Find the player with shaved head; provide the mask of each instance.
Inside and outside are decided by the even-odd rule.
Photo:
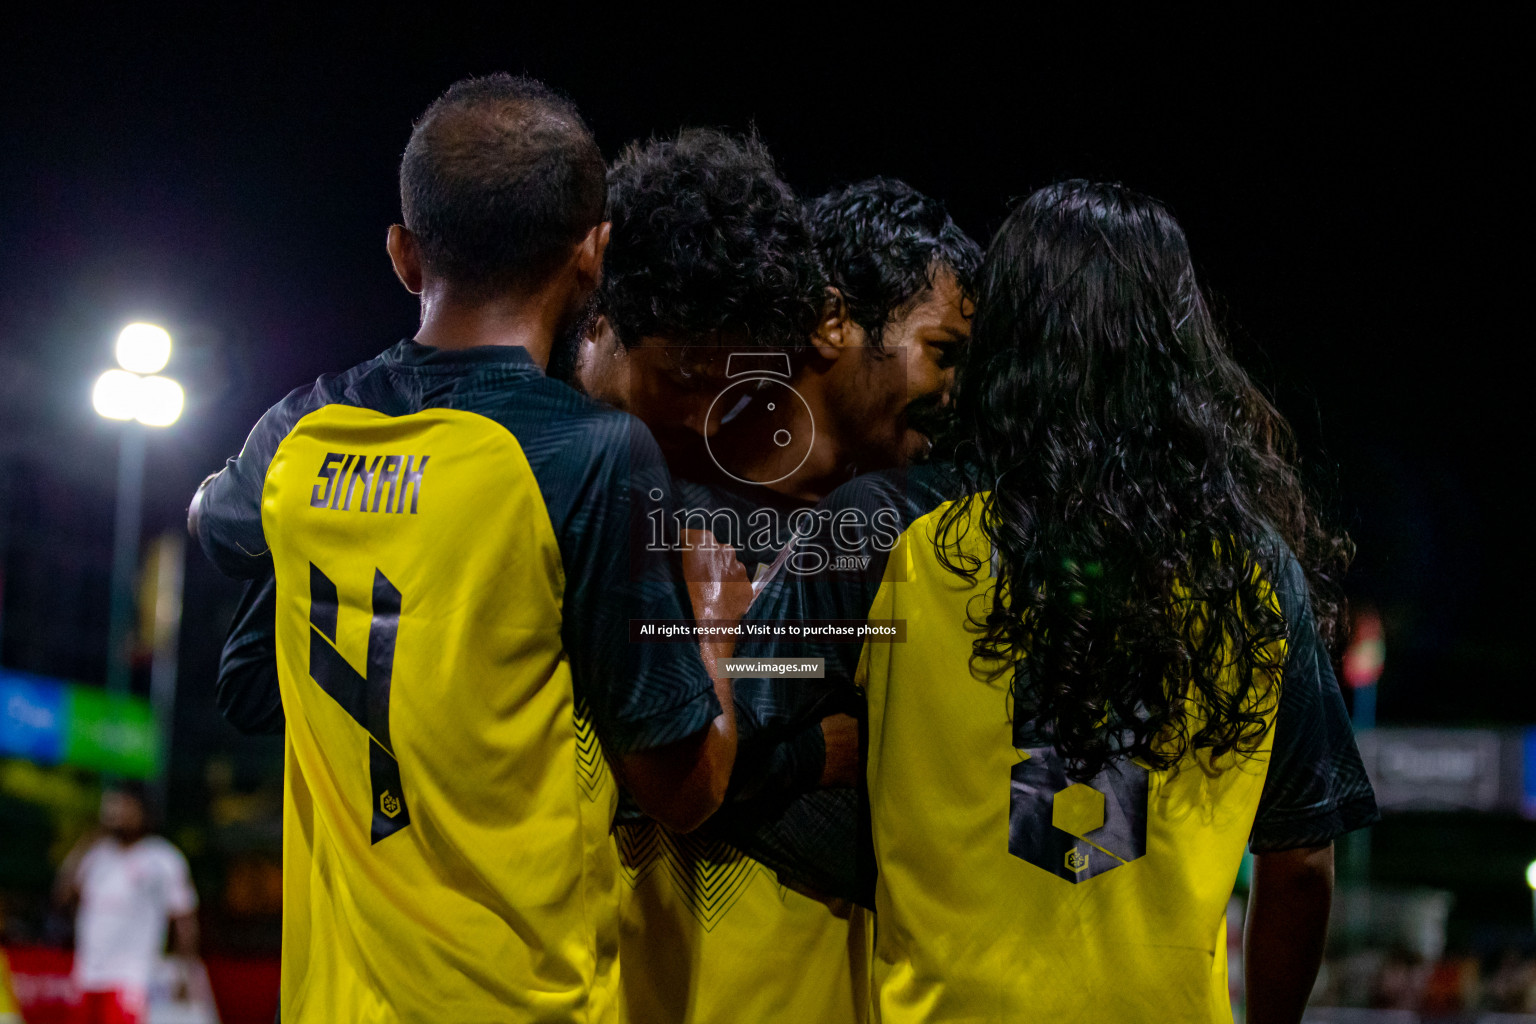
[[[649,514],[671,515],[672,488],[660,451],[639,420],[588,399],[544,375],[556,338],[570,331],[598,282],[608,235],[604,162],[573,104],[534,81],[502,75],[456,83],[418,121],[399,168],[404,223],[389,229],[388,252],[401,282],[421,300],[420,330],[373,359],[294,391],[261,418],[242,451],[193,499],[192,526],[205,551],[226,574],[257,581],[231,640],[236,668],[257,666],[273,627],[281,717],[257,688],[225,704],[286,723],[282,1021],[614,1021],[618,1014],[619,864],[610,833],[618,791],[610,763],[644,812],[683,833],[707,818],[723,798],[737,746],[729,683],[713,684],[694,645],[629,643],[630,619],[688,619],[688,597],[668,553],[635,541]]]

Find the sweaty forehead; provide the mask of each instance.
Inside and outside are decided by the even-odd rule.
[[[762,351],[734,343],[729,339],[688,343],[682,343],[660,336],[645,336],[637,348],[653,366],[688,378],[723,379],[727,371],[732,353]]]
[[[913,296],[894,312],[886,330],[887,339],[904,339],[921,330],[932,329],[955,335],[966,336],[970,335],[970,317],[973,312],[973,304],[965,297],[953,272],[941,267],[935,273],[931,285]]]

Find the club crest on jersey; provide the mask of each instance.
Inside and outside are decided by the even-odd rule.
[[[1065,856],[1065,864],[1067,868],[1075,873],[1080,873],[1088,868],[1090,855],[1089,851],[1084,851],[1074,848],[1068,851]]]
[[[380,801],[380,810],[387,816],[391,818],[397,817],[401,809],[400,801],[387,789],[381,794]]]
[[[424,472],[430,459],[429,455],[366,454],[330,452],[325,455],[316,476],[323,482],[313,486],[310,507],[339,511],[353,511],[353,497],[357,498],[356,510],[366,512],[403,513],[417,514]]]

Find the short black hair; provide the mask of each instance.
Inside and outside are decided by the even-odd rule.
[[[572,102],[534,79],[503,74],[461,80],[450,87],[418,119],[402,158],[399,175],[403,221],[418,241],[426,268],[470,297],[484,298],[501,291],[538,286],[555,270],[574,244],[602,220],[605,197],[604,163],[594,138]]]
[[[905,307],[934,284],[934,275],[944,269],[954,274],[964,294],[973,295],[974,281],[982,260],[982,248],[953,222],[943,204],[892,178],[877,177],[831,191],[814,202],[809,213],[814,245],[830,284],[842,294],[852,320],[864,329],[873,348],[880,348],[884,328]]]
[[[825,284],[811,244],[803,203],[778,175],[771,156],[759,137],[698,128],[682,130],[675,138],[630,144],[614,162],[608,175],[608,218],[612,223],[599,304],[622,344],[633,348],[643,336],[656,335],[686,343],[717,340],[722,335],[738,336],[750,345],[777,348],[804,345],[821,309]]]

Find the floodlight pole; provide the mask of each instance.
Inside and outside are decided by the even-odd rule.
[[[168,806],[168,793],[177,684],[179,632],[182,615],[185,555],[185,535],[180,531],[171,531],[159,538],[155,545],[155,593],[153,610],[153,651],[150,677],[150,698],[159,738],[152,792],[155,806],[163,814]]]
[[[145,428],[136,421],[122,423],[120,439],[115,524],[112,565],[108,656],[106,688],[109,693],[126,695],[130,692],[135,572],[138,562],[145,453]]]
[[[3,654],[5,629],[5,604],[6,570],[8,558],[10,513],[9,494],[9,467],[4,457],[5,453],[0,450],[0,654]]]

